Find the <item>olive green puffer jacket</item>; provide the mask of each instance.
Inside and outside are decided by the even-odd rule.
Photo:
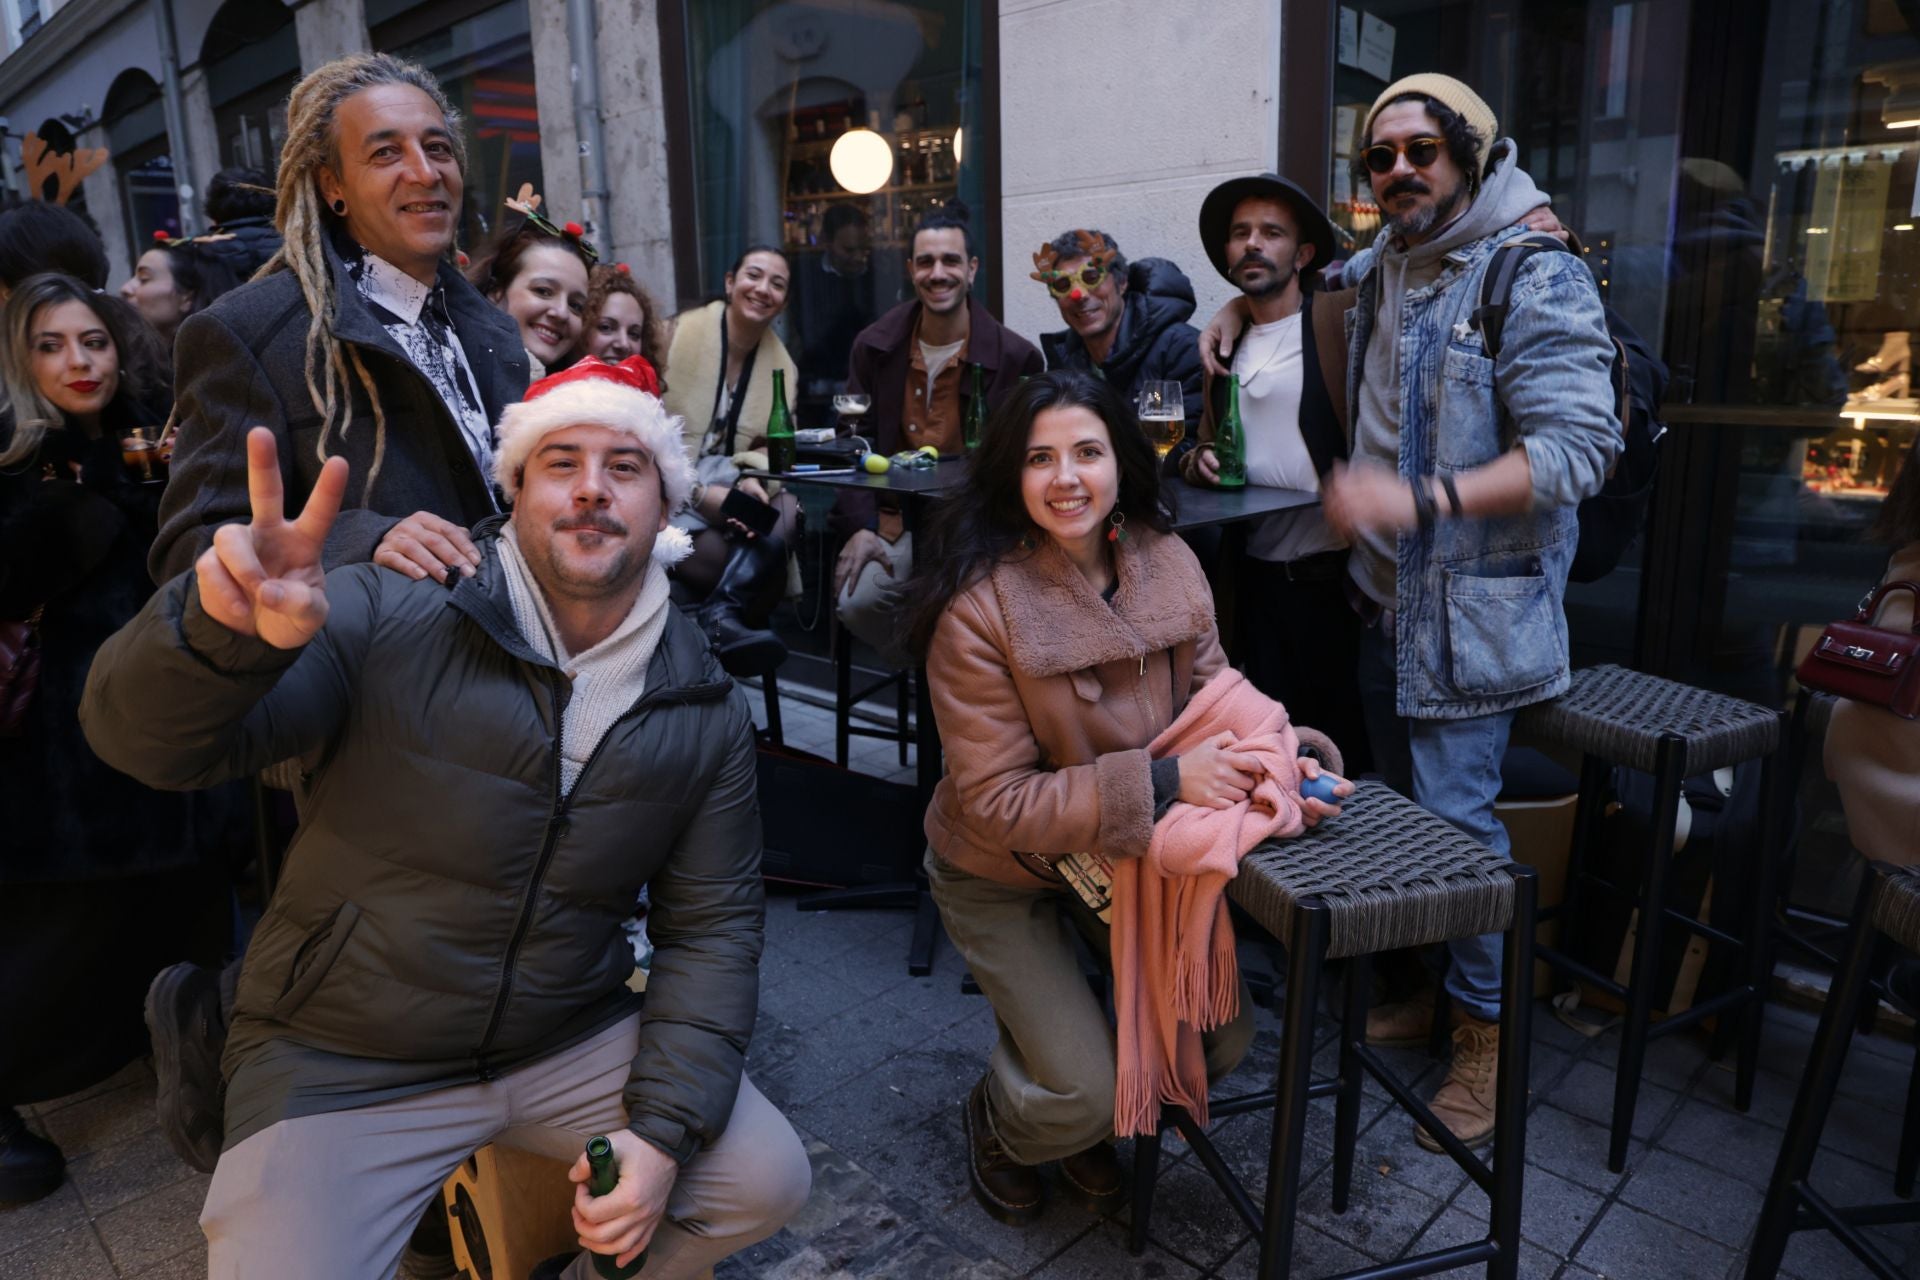
[[[498,517],[475,530],[485,563],[452,589],[362,563],[328,574],[329,619],[305,649],[284,652],[226,630],[203,611],[191,572],[172,581],[98,653],[81,711],[88,740],[104,760],[157,788],[200,788],[298,756],[309,771],[301,824],[280,882],[248,948],[226,1057],[228,1146],[280,1120],[487,1078],[585,1039],[632,1012],[639,1002],[624,986],[634,963],[621,927],[642,885],[650,885],[655,954],[626,1101],[635,1133],[683,1161],[718,1135],[731,1111],[755,1018],[764,911],[751,715],[694,626],[673,610],[638,702],[615,723],[567,796],[560,795],[559,749],[569,687],[565,674],[531,650],[516,628],[496,550]]]

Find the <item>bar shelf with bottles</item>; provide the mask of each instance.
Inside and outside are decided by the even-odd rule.
[[[829,162],[834,143],[849,130],[873,126],[857,102],[798,109],[789,119],[783,164],[784,246],[801,251],[819,244],[822,218],[835,203],[856,202],[870,217],[871,241],[875,248],[904,248],[909,231],[930,210],[945,205],[958,191],[959,162],[954,153],[955,125],[924,125],[924,109],[903,108],[895,117],[893,131],[886,135],[894,151],[892,182],[868,194],[850,193],[833,177]]]

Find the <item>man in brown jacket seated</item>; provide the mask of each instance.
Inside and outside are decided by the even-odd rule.
[[[644,360],[582,366],[539,382],[502,420],[495,475],[516,509],[475,528],[480,565],[446,585],[358,563],[325,574],[322,553],[348,483],[348,463],[330,459],[298,518],[289,521],[271,432],[248,437],[252,522],[222,526],[209,549],[99,652],[80,714],[91,745],[109,763],[157,788],[196,789],[295,757],[308,772],[294,853],[248,950],[226,1052],[225,1141],[202,1214],[213,1276],[305,1280],[393,1276],[412,1229],[448,1175],[478,1147],[497,1140],[573,1161],[573,1181],[586,1182],[585,1140],[606,1133],[620,1163],[617,1188],[598,1199],[576,1190],[573,1223],[583,1249],[628,1261],[646,1249],[648,1280],[686,1280],[781,1227],[808,1196],[809,1162],[792,1128],[742,1073],[755,1019],[764,916],[752,717],[700,633],[668,600],[666,565],[689,545],[664,517],[686,497],[692,470]],[[625,987],[635,962],[622,927],[643,884],[651,888],[654,958],[644,1003]],[[566,1280],[593,1274],[584,1253],[565,1263]]]

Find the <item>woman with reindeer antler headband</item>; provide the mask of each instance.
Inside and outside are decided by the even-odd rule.
[[[541,209],[541,197],[525,182],[516,196],[505,201],[507,208],[524,215],[518,225],[501,233],[489,250],[468,268],[468,279],[517,323],[530,358],[535,362],[533,377],[564,368],[579,358],[589,287],[589,274],[599,258],[579,222],[554,223]]]

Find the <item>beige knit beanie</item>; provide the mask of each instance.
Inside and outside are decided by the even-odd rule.
[[[1441,103],[1461,117],[1479,135],[1475,172],[1471,176],[1476,184],[1485,170],[1489,154],[1499,135],[1497,118],[1486,102],[1468,86],[1455,78],[1437,73],[1421,73],[1405,77],[1393,83],[1377,97],[1364,122],[1362,138],[1370,138],[1375,119],[1385,106],[1398,98],[1411,94],[1423,95]]]

